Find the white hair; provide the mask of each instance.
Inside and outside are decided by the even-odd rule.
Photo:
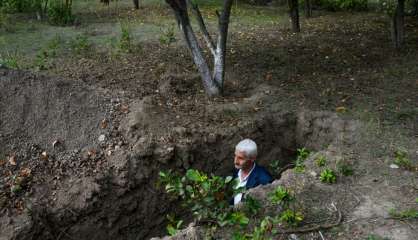
[[[257,146],[256,144],[253,140],[249,139],[244,139],[237,144],[235,148],[235,151],[244,152],[247,158],[255,158],[257,155]]]

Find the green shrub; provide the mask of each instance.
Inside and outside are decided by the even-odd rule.
[[[418,210],[414,209],[409,209],[401,211],[398,211],[394,209],[390,209],[389,211],[389,215],[394,218],[399,219],[418,219]]]
[[[326,168],[328,169],[323,170],[320,175],[320,178],[321,182],[327,183],[331,184],[336,182],[336,176],[334,171],[330,169]]]
[[[290,210],[292,209],[288,209],[284,211],[283,211],[279,218],[279,222],[283,223],[289,226],[297,226],[304,218],[303,214],[301,212]]]
[[[183,206],[191,210],[197,221],[206,221],[211,223],[215,223],[220,226],[239,224],[244,224],[248,223],[248,220],[243,213],[231,212],[229,206],[229,202],[233,195],[238,192],[234,188],[236,181],[232,181],[232,177],[209,176],[197,170],[189,169],[185,175],[181,175],[168,172],[160,172],[160,179],[159,184],[163,185],[167,193],[182,200]]]
[[[168,218],[169,223],[166,228],[167,229],[167,233],[171,236],[172,236],[176,235],[178,231],[181,227],[184,221],[175,219],[175,217],[170,215],[167,215],[167,220]]]

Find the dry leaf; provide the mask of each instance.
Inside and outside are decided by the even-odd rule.
[[[337,107],[336,110],[336,112],[340,113],[344,113],[348,110],[346,108],[341,106],[342,107]]]
[[[2,166],[6,164],[8,162],[5,160],[0,160],[0,166]]]
[[[108,124],[106,119],[103,119],[100,124],[100,126],[102,129],[106,129]]]
[[[60,140],[55,140],[52,144],[53,148],[54,148],[59,144],[61,143]]]
[[[27,168],[23,168],[22,170],[21,168],[20,176],[25,177],[29,177],[31,174],[31,169]]]
[[[12,155],[10,156],[8,161],[10,165],[15,166],[16,166],[16,156],[14,155]]]
[[[122,104],[120,110],[122,111],[120,112],[127,113],[129,112],[129,106],[126,104]]]
[[[48,160],[49,157],[46,151],[43,151],[41,154],[41,159],[44,160]]]

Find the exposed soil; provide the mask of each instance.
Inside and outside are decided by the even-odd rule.
[[[289,186],[300,182],[298,196],[305,204],[307,223],[322,219],[330,220],[335,215],[327,209],[333,201],[343,213],[344,221],[339,227],[323,232],[326,239],[365,239],[371,232],[391,239],[408,240],[417,236],[416,220],[400,221],[388,217],[389,209],[416,208],[418,174],[415,170],[388,168],[394,158],[393,151],[400,147],[405,148],[412,163],[418,165],[418,84],[417,51],[418,35],[416,22],[408,21],[407,28],[408,36],[405,50],[399,53],[391,49],[385,19],[374,14],[345,14],[338,13],[303,21],[303,33],[296,35],[276,26],[239,24],[245,31],[232,31],[225,96],[214,99],[206,98],[187,50],[181,43],[169,46],[153,43],[144,43],[140,52],[116,55],[95,50],[75,57],[67,53],[55,58],[47,71],[37,74],[26,71],[0,70],[0,239],[144,239],[165,234],[165,215],[176,207],[156,185],[159,170],[174,168],[181,171],[191,168],[222,175],[230,174],[234,144],[244,137],[254,138],[260,147],[259,163],[268,167],[272,160],[280,160],[282,165],[292,160],[297,148],[304,146],[328,158],[332,166],[342,159],[354,168],[354,176],[339,178],[336,185],[325,185],[319,182],[317,175],[320,171],[314,164],[315,154],[308,160],[306,174],[284,173],[282,179],[269,186],[253,190],[254,196],[261,199],[278,184]],[[321,239],[317,232],[298,236],[302,239]],[[336,107],[342,107],[346,113],[335,113]],[[229,238],[222,231],[217,237]]]

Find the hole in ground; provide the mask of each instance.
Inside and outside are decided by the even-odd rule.
[[[83,198],[83,206],[76,210],[69,207],[54,210],[44,209],[33,214],[34,229],[30,233],[38,236],[43,239],[52,239],[58,236],[65,240],[69,235],[73,239],[146,239],[152,237],[165,235],[166,215],[176,209],[178,204],[169,201],[166,194],[156,186],[159,171],[170,169],[184,171],[191,168],[218,175],[229,176],[233,168],[234,147],[242,138],[253,138],[259,146],[259,156],[256,162],[268,168],[272,161],[279,160],[281,167],[295,159],[296,148],[305,147],[311,150],[317,151],[325,148],[335,140],[340,130],[344,128],[344,122],[334,114],[321,112],[302,112],[297,114],[293,113],[272,115],[264,117],[241,126],[236,126],[214,132],[201,132],[187,137],[190,141],[182,141],[178,140],[172,151],[161,151],[164,147],[157,144],[150,144],[146,147],[136,151],[122,153],[114,157],[109,163],[114,165],[112,169],[98,180],[93,181],[99,185],[88,198]],[[91,185],[87,183],[79,187],[83,189]]]

